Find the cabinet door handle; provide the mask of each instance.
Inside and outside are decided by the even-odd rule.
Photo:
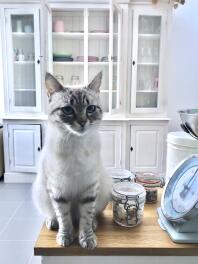
[[[135,65],[135,61],[133,61],[132,63],[133,67]]]
[[[37,63],[38,64],[40,64],[40,60],[38,58]]]
[[[36,149],[40,152],[41,151],[41,147],[39,147]]]
[[[131,153],[133,151],[133,147],[131,145],[130,149]]]

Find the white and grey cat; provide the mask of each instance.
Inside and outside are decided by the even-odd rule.
[[[97,128],[102,116],[102,111],[99,99],[99,89],[101,84],[102,74],[101,71],[87,87],[75,88],[64,87],[49,73],[46,74],[46,85],[49,97],[49,115],[45,143],[42,151],[39,171],[35,182],[33,186],[33,197],[37,206],[46,218],[46,226],[50,229],[58,229],[57,238],[57,244],[64,246],[68,246],[74,241],[76,232],[76,222],[78,225],[79,230],[78,234],[81,247],[91,249],[95,248],[97,244],[96,237],[94,231],[97,225],[96,217],[105,207],[110,199],[111,185],[111,178],[107,175],[102,163],[100,155],[100,140]]]

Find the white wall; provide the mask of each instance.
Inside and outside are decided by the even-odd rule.
[[[168,114],[171,119],[169,130],[171,131],[180,129],[179,115],[177,113],[178,109],[189,108],[198,108],[198,0],[187,0],[185,5],[181,6],[177,9],[173,11],[173,16],[170,46],[168,52],[169,52],[168,61],[169,68],[168,69],[168,75],[169,77],[167,81],[168,87],[167,86],[168,94]]]

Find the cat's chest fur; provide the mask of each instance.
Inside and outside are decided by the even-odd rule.
[[[47,174],[52,184],[61,187],[61,189],[67,189],[72,187],[71,192],[75,194],[92,182],[96,181],[99,176],[100,166],[100,143],[98,133],[97,131],[90,131],[86,134],[80,137],[73,135],[64,135],[60,134],[54,129],[50,129],[48,132],[48,137],[44,157],[47,163]]]

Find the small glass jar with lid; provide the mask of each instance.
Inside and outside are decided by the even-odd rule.
[[[122,226],[130,227],[134,227],[142,222],[144,206],[145,202],[146,194],[144,187],[136,183],[132,182],[121,182],[119,183],[115,183],[113,186],[112,194],[113,206],[113,218],[116,223]]]
[[[129,181],[127,182],[134,182],[135,180],[135,176],[131,171],[124,169],[118,168],[114,168],[112,169],[108,169],[109,174],[112,178],[113,179],[113,183]]]
[[[148,172],[150,173],[136,173],[135,180],[136,182],[140,184],[145,188],[146,192],[146,203],[156,203],[158,198],[158,187],[163,187],[165,183],[164,178],[158,174],[152,173]]]

